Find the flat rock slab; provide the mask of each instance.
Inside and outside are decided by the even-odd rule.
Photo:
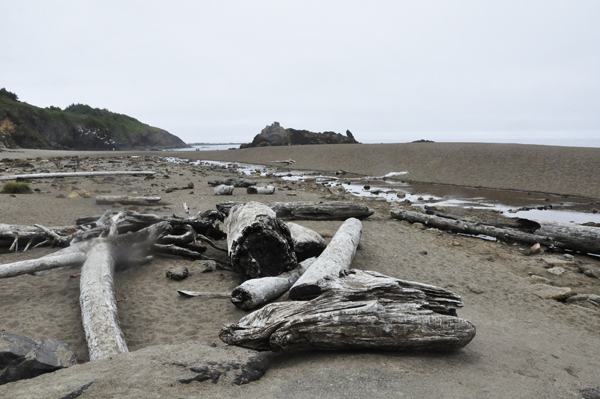
[[[550,257],[544,257],[540,259],[544,262],[544,265],[542,265],[546,268],[551,268],[555,267],[568,265],[573,263],[573,261],[569,260]]]
[[[65,342],[52,339],[44,339],[40,340],[32,339],[22,335],[9,333],[0,333],[0,385],[25,379],[33,378],[45,373],[49,373],[59,369],[72,366],[76,364],[76,357],[74,353]],[[0,395],[0,397],[11,397],[9,396]]]
[[[579,265],[579,270],[587,276],[600,279],[600,265],[594,264],[585,264],[583,265]]]
[[[189,342],[184,344],[147,347],[135,352],[119,354],[110,359],[94,361],[64,369],[51,374],[0,386],[0,398],[23,399],[29,398],[56,399],[83,397],[87,399],[96,398],[146,398],[215,397],[216,392],[209,391],[216,385],[239,385],[260,379],[268,367],[268,361],[265,355],[252,350],[236,347],[221,346],[200,342]]]
[[[533,284],[529,286],[529,291],[535,295],[543,299],[553,299],[557,300],[566,298],[572,295],[572,289],[568,287],[556,287],[544,284]]]

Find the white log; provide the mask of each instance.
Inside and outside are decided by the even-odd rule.
[[[85,253],[70,253],[72,254],[56,255],[53,254],[36,259],[22,261],[0,265],[0,278],[4,278],[13,277],[24,274],[28,274],[40,271],[57,268],[83,264],[86,259]]]
[[[343,223],[336,233],[327,247],[312,265],[292,287],[290,290],[290,299],[295,300],[305,300],[314,298],[320,295],[322,291],[321,282],[322,278],[338,277],[341,270],[347,270],[351,264],[361,237],[362,228],[362,224],[358,219],[350,218]]]
[[[394,279],[377,273],[371,275],[367,272],[351,271],[330,279],[337,288],[326,288],[322,296],[307,302],[280,302],[270,304],[244,317],[236,324],[231,324],[222,328],[219,335],[224,342],[258,350],[271,350],[277,352],[305,350],[330,350],[367,349],[400,350],[415,349],[456,350],[465,346],[474,338],[476,330],[473,324],[452,314],[456,307],[462,306],[459,296],[442,288],[409,282],[412,288],[405,288]]]
[[[244,205],[237,205],[232,208],[226,221],[228,253],[233,267],[238,268],[243,272],[246,278],[252,278],[274,276],[293,269],[297,267],[297,259],[293,249],[293,242],[289,229],[285,223],[276,218],[274,211],[264,204],[256,202],[250,202]]]
[[[130,175],[153,175],[157,172],[151,171],[93,171],[89,172],[64,172],[50,173],[30,174],[10,175],[4,176],[0,176],[0,181],[6,180],[27,179],[52,178],[63,177],[78,177],[101,176]]]
[[[305,260],[299,264],[297,268],[293,270],[274,277],[267,277],[252,279],[246,281],[232,291],[231,296],[232,303],[237,307],[244,310],[250,310],[269,302],[278,298],[290,289],[290,288],[307,269],[315,262],[316,258],[313,257]]]
[[[123,205],[130,205],[149,206],[156,205],[161,199],[161,197],[155,196],[150,197],[138,196],[96,196],[96,204],[101,205],[119,203]]]
[[[232,195],[235,187],[232,185],[222,185],[224,184],[214,187],[214,194],[217,195]]]
[[[287,225],[290,230],[294,245],[294,250],[296,254],[298,261],[302,261],[306,259],[319,256],[327,246],[326,242],[322,236],[313,230],[297,224],[288,221]]]
[[[257,194],[270,195],[275,193],[277,187],[270,185],[266,186],[251,186],[247,187],[247,194]]]

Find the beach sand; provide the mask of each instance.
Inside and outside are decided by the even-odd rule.
[[[363,222],[363,235],[352,268],[373,270],[395,277],[445,287],[461,295],[466,306],[458,312],[477,327],[477,336],[466,348],[451,354],[378,352],[307,352],[292,354],[269,354],[270,368],[260,380],[242,386],[202,383],[164,385],[162,378],[143,383],[120,372],[87,388],[79,398],[137,397],[358,398],[422,397],[549,398],[578,398],[580,389],[600,386],[600,308],[574,305],[539,298],[531,293],[531,274],[546,277],[555,286],[568,286],[578,293],[600,294],[600,281],[576,272],[578,263],[600,263],[587,256],[576,254],[562,277],[546,273],[544,258],[563,260],[562,254],[523,255],[525,247],[452,234],[432,229],[422,229],[390,218],[391,204],[363,199],[376,213]],[[409,171],[405,178],[413,181],[573,195],[600,200],[600,149],[492,144],[409,143],[405,144],[277,147],[214,152],[126,153],[78,153],[82,167],[113,170],[144,169],[158,172],[154,181],[140,177],[98,178],[37,179],[29,184],[40,191],[27,195],[0,195],[0,223],[54,226],[72,225],[78,217],[101,214],[111,207],[95,205],[95,194],[161,195],[165,204],[144,212],[161,215],[182,214],[185,201],[193,213],[214,208],[216,203],[228,200],[293,201],[333,199],[328,192],[309,183],[302,187],[272,178],[258,178],[259,183],[276,183],[280,189],[272,196],[251,196],[237,188],[232,197],[214,196],[207,180],[235,175],[235,170],[161,162],[156,156],[178,156],[190,159],[207,159],[269,164],[274,160],[295,159],[294,168],[333,171],[341,169],[363,175],[381,176],[391,172]],[[246,314],[224,299],[184,298],[175,293],[178,289],[229,293],[242,279],[228,270],[204,273],[200,262],[157,256],[151,264],[119,271],[115,277],[120,322],[130,350],[199,340],[223,345],[216,335],[223,324],[236,322]],[[35,338],[50,337],[66,341],[76,351],[79,364],[88,360],[79,307],[79,281],[76,268],[0,280],[0,332],[18,333]],[[0,398],[59,397],[66,395],[52,379],[74,376],[83,364],[59,372],[0,387]],[[76,155],[72,152],[26,150],[0,153],[0,158],[31,159],[35,169],[56,168],[50,158]],[[24,253],[0,253],[0,263],[36,258],[55,250],[41,247]],[[299,221],[303,225],[330,236],[336,233],[340,221]],[[186,265],[192,274],[179,283],[165,278],[165,271],[176,265]],[[75,189],[87,189],[93,198],[60,198]],[[2,175],[28,170],[4,161]],[[184,187],[191,181],[195,188],[165,193],[167,187]],[[75,162],[64,157],[63,168],[69,170]],[[208,255],[223,259],[223,254],[209,248]],[[131,364],[132,373],[144,364]]]

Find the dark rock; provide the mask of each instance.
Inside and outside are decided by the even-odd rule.
[[[274,122],[273,124],[264,128],[260,134],[256,135],[251,143],[241,145],[240,148],[246,148],[268,146],[302,145],[313,144],[354,144],[358,143],[349,131],[346,132],[346,136],[333,132],[316,133],[305,130],[298,130],[290,128],[284,129],[278,122]]]
[[[582,395],[583,399],[600,399],[600,387],[595,387],[597,388],[591,388],[581,389],[580,392]]]
[[[171,269],[166,272],[166,277],[176,281],[179,281],[184,279],[188,277],[189,274],[188,267],[178,266]]]
[[[4,384],[25,379],[36,377],[42,374],[52,372],[56,370],[74,365],[76,361],[75,353],[69,349],[69,347],[65,342],[52,339],[35,340],[18,334],[6,333],[0,333],[0,384]]]

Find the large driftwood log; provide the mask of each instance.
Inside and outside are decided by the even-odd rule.
[[[208,184],[212,186],[224,185],[238,187],[247,187],[251,186],[256,185],[256,182],[252,180],[243,178],[228,178],[226,179],[220,179],[209,181]]]
[[[337,277],[341,271],[349,268],[355,254],[361,236],[362,224],[358,219],[350,218],[343,223],[336,233],[327,247],[307,271],[298,280],[290,289],[290,299],[295,300],[306,300],[315,298],[322,293],[324,278]]]
[[[564,243],[555,240],[551,237],[537,234],[531,234],[517,230],[501,228],[459,220],[435,216],[412,211],[408,211],[400,209],[391,210],[391,216],[397,219],[406,220],[412,223],[417,222],[430,226],[459,233],[477,235],[483,235],[530,244],[539,243],[543,245],[565,248]]]
[[[96,196],[96,204],[101,205],[106,204],[111,205],[115,203],[118,203],[122,205],[128,205],[151,206],[156,205],[161,199],[161,197],[155,196],[151,197],[135,196]]]
[[[247,194],[259,194],[270,195],[275,193],[277,187],[270,185],[266,186],[249,186],[247,189]]]
[[[122,332],[119,325],[113,278],[115,268],[117,263],[126,262],[129,257],[138,259],[144,257],[158,238],[172,229],[167,222],[161,222],[132,234],[95,239],[87,253],[87,259],[82,267],[80,281],[80,303],[82,315],[82,321],[88,345],[90,360],[107,359],[114,355],[128,351]]]
[[[238,205],[232,208],[226,220],[228,253],[233,267],[241,270],[247,279],[260,277],[275,276],[297,267],[297,259],[294,250],[292,238],[289,229],[285,223],[276,218],[275,212],[263,204],[256,202],[250,202],[244,205]]]
[[[309,258],[300,263],[296,269],[286,272],[274,277],[267,277],[252,279],[246,281],[232,291],[231,296],[232,303],[237,307],[244,310],[250,310],[276,299],[285,293],[310,266],[317,258]]]
[[[63,254],[59,254],[59,252],[36,259],[22,261],[0,265],[0,278],[14,277],[19,275],[32,273],[45,270],[78,265],[83,264],[87,258],[84,252],[79,252]]]
[[[533,233],[537,235],[549,237],[554,240],[563,244],[565,248],[573,250],[596,254],[600,254],[600,228],[598,227],[569,224],[555,222],[535,221],[527,219],[518,219],[518,223],[526,229],[530,229]]]
[[[321,296],[308,302],[282,302],[270,304],[244,317],[236,324],[231,324],[222,328],[219,335],[224,342],[258,350],[269,350],[280,352],[315,349],[320,350],[375,349],[392,350],[423,349],[432,350],[457,350],[468,344],[476,334],[475,327],[469,321],[453,316],[451,311],[462,304],[459,296],[442,288],[414,283],[412,288],[405,288],[394,279],[381,275],[351,271],[329,280],[341,288],[327,288]],[[428,291],[420,290],[418,286],[422,286]]]
[[[300,262],[306,259],[319,256],[327,246],[326,242],[320,234],[313,230],[288,221],[287,225],[290,231],[294,245],[294,250],[298,260]]]
[[[217,195],[233,195],[233,192],[235,187],[232,185],[226,185],[222,184],[215,187],[214,188],[214,194]]]
[[[153,175],[157,172],[151,171],[94,171],[90,172],[64,172],[50,173],[30,174],[10,175],[4,176],[0,176],[0,181],[8,180],[25,179],[53,178],[62,177],[79,177],[102,176],[131,175]]]
[[[345,220],[352,217],[359,219],[363,219],[375,213],[364,204],[344,201],[315,202],[309,201],[303,202],[278,202],[265,204],[275,211],[278,218],[290,220]],[[219,211],[227,215],[232,206],[243,203],[243,202],[230,201],[217,204],[216,206]]]

